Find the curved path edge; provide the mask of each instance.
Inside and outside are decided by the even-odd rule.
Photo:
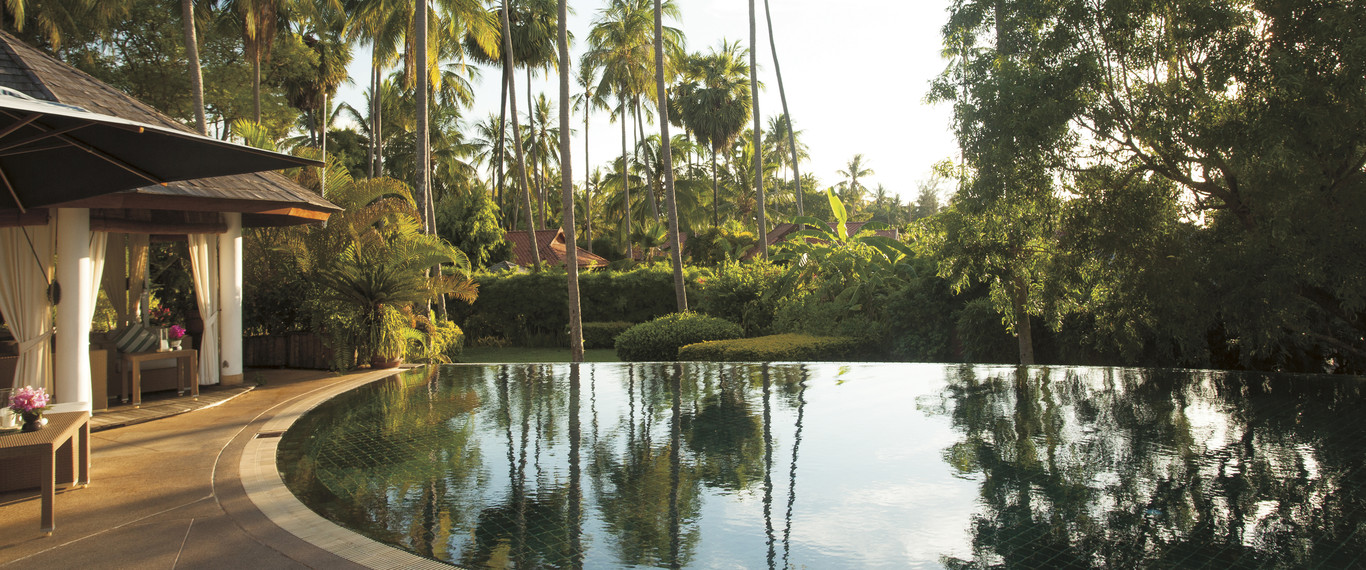
[[[395,370],[373,372],[305,394],[263,423],[257,423],[255,431],[248,430],[243,436],[248,438],[242,451],[238,467],[240,480],[247,497],[261,513],[273,523],[301,540],[355,563],[373,569],[411,568],[416,569],[449,569],[457,567],[419,556],[376,541],[340,526],[320,516],[301,503],[285,486],[277,466],[277,453],[281,435],[303,415],[320,404],[344,392],[395,375]]]

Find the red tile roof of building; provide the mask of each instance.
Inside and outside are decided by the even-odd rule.
[[[535,230],[536,240],[542,261],[552,265],[564,265],[567,254],[567,243],[562,229]],[[527,231],[507,231],[505,237],[512,246],[513,262],[520,266],[531,266],[535,261]],[[607,266],[608,261],[604,258],[588,252],[581,248],[577,248],[577,264],[582,269]]]

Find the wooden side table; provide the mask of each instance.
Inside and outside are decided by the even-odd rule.
[[[90,449],[89,412],[74,412],[45,414],[48,422],[44,428],[34,432],[12,432],[0,435],[0,459],[16,459],[14,464],[32,468],[36,471],[41,493],[41,518],[40,529],[50,535],[54,528],[54,504],[55,488],[58,483],[76,485],[83,488],[89,483]]]
[[[129,402],[130,387],[133,408],[140,408],[141,400],[141,373],[140,366],[142,362],[173,358],[177,359],[177,395],[183,395],[187,390],[196,401],[199,395],[198,374],[198,351],[191,349],[170,350],[172,351],[129,353],[122,356],[124,366],[121,398],[122,402]],[[189,386],[185,385],[187,379]]]

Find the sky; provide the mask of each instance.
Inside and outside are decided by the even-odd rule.
[[[944,69],[939,32],[947,17],[948,0],[770,0],[775,35],[791,117],[810,155],[801,170],[815,174],[825,187],[845,179],[839,173],[856,153],[864,154],[864,164],[875,173],[859,180],[871,190],[881,184],[907,202],[916,199],[918,182],[929,179],[932,165],[957,153],[951,130],[951,107],[946,104],[931,105],[923,102],[931,80]],[[684,31],[689,52],[704,52],[726,39],[748,45],[748,3],[741,0],[675,0],[681,12],[679,21],[665,22]],[[760,94],[760,111],[764,124],[782,111],[765,25],[762,0],[757,0],[759,81],[767,87]],[[596,168],[620,153],[620,128],[603,111],[590,118],[589,159]],[[607,0],[570,1],[569,29],[578,39],[570,47],[571,60],[577,63],[593,20]],[[472,122],[497,111],[499,90],[496,70],[485,70],[476,85],[476,103],[466,116]],[[350,72],[357,83],[342,88],[338,97],[358,108],[363,108],[364,78],[368,77],[368,49],[356,50]],[[582,113],[574,117],[573,179],[583,180]],[[558,91],[557,77],[532,78],[533,93],[546,93],[553,102]],[[525,74],[518,73],[519,111],[525,114]]]

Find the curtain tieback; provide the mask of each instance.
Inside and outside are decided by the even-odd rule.
[[[19,342],[18,345],[20,355],[25,355],[30,351],[41,346],[53,336],[54,331],[50,328],[41,334],[33,338]]]
[[[204,329],[206,333],[212,328],[217,326],[218,319],[219,315],[219,311],[214,311],[212,315],[208,318],[204,320]]]

